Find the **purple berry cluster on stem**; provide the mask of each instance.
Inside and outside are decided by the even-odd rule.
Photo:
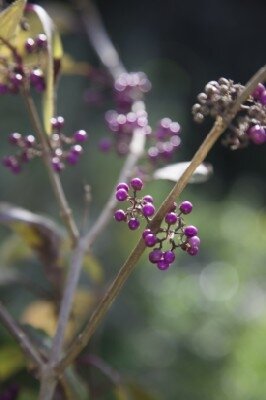
[[[191,202],[187,201],[183,201],[178,208],[175,203],[166,215],[164,221],[164,226],[159,229],[155,234],[149,228],[144,231],[142,236],[147,247],[153,248],[149,255],[149,261],[157,266],[161,270],[167,270],[175,260],[176,257],[175,252],[178,247],[185,251],[190,255],[193,256],[197,254],[199,250],[200,240],[198,236],[198,229],[192,225],[186,225],[184,221],[184,215],[190,214],[192,212],[193,206]]]
[[[229,127],[229,132],[223,141],[224,144],[234,150],[247,146],[250,142],[256,145],[260,145],[266,143],[266,87],[260,82],[257,87],[244,104],[242,104],[239,112]],[[196,122],[200,123],[209,115],[213,117],[222,116],[234,105],[240,93],[243,89],[243,86],[225,78],[221,78],[217,81],[210,81],[205,87],[205,91],[198,95],[198,102],[192,107],[192,113]]]
[[[143,188],[143,181],[137,177],[132,179],[129,184],[123,182],[118,184],[116,190],[116,197],[117,201],[122,202],[128,201],[129,205],[126,210],[120,209],[116,210],[114,214],[115,221],[122,222],[120,221],[126,222],[130,230],[135,230],[139,228],[140,224],[140,220],[144,218],[146,220],[147,224],[155,213],[155,207],[153,203],[153,198],[149,195],[139,198],[138,194]]]
[[[142,134],[146,136],[146,141],[147,145],[145,158],[152,164],[169,161],[181,144],[180,133],[181,129],[179,124],[169,118],[164,118],[159,121],[154,131],[149,124],[147,111],[141,110],[136,110],[133,103],[143,98],[143,94],[150,90],[150,84],[145,74],[141,73],[132,73],[130,74],[123,74],[115,81],[114,88],[116,95],[116,101],[117,109],[108,111],[105,116],[106,124],[108,129],[113,137],[105,137],[100,140],[99,147],[102,152],[107,152],[114,149],[118,155],[123,156],[128,154],[133,133],[137,130]]]
[[[87,140],[88,136],[87,132],[83,130],[78,130],[70,137],[65,136],[62,131],[64,126],[64,118],[60,116],[51,118],[52,134],[48,137],[51,153],[51,163],[55,172],[60,172],[65,167],[65,163],[72,166],[77,164],[83,151],[83,147],[81,145]],[[17,153],[14,155],[5,156],[2,161],[2,164],[9,169],[12,173],[17,174],[21,172],[23,168],[23,165],[36,157],[42,156],[42,152],[43,150],[41,145],[32,134],[23,136],[19,133],[15,132],[9,135],[8,138],[9,143],[18,149]]]

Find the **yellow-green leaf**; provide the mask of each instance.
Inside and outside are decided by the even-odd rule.
[[[24,9],[26,4],[26,0],[17,0],[0,13],[0,37],[4,39],[9,41],[12,40],[16,33],[16,31],[19,25],[19,23],[23,15]]]
[[[25,366],[25,361],[20,349],[14,344],[10,345],[6,345],[0,348],[0,382],[6,380]]]

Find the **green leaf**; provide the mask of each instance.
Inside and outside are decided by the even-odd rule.
[[[60,257],[60,247],[62,234],[58,227],[48,218],[32,213],[25,209],[17,207],[7,203],[0,203],[0,223],[7,226],[20,236],[31,249],[36,252],[39,258],[45,267],[49,279],[55,283],[61,278]]]
[[[9,41],[12,40],[15,35],[19,25],[19,23],[23,15],[24,9],[26,4],[26,0],[17,0],[0,13],[0,37],[4,39]]]
[[[0,348],[0,382],[6,380],[25,366],[25,361],[23,356],[19,347],[14,344],[10,344],[4,346]]]
[[[46,34],[48,43],[47,50],[47,55],[46,66],[44,70],[46,85],[46,89],[43,96],[43,117],[44,127],[47,134],[51,134],[51,126],[50,119],[54,116],[55,112],[55,86],[57,73],[60,68],[60,61],[63,55],[63,51],[60,37],[58,32],[52,20],[45,10],[38,5],[31,5],[30,9],[29,14],[33,14],[39,21],[42,27],[42,31]]]

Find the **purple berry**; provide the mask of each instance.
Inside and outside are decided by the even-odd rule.
[[[192,247],[190,247],[186,250],[189,255],[193,256],[197,255],[197,254],[199,250],[200,249],[196,246]]]
[[[4,94],[8,93],[9,90],[8,85],[4,84],[5,83],[0,83],[0,95],[4,95]]]
[[[261,94],[259,100],[262,105],[266,105],[266,90],[264,90]]]
[[[100,150],[105,153],[109,151],[110,150],[112,146],[112,142],[109,138],[105,137],[106,138],[102,138],[99,142],[99,146],[98,144]]]
[[[121,209],[120,209],[116,211],[114,215],[115,220],[119,222],[121,221],[125,221],[126,219],[126,213]]]
[[[260,100],[261,95],[262,93],[265,89],[264,85],[261,83],[259,83],[256,88],[252,95],[253,95],[253,96],[256,100]]]
[[[31,148],[29,147],[33,147],[34,143],[35,145],[36,140],[34,136],[32,135],[27,135],[24,139],[24,143],[26,147]]]
[[[47,48],[47,36],[44,34],[39,34],[36,39],[35,41],[36,43],[36,47],[37,45],[38,49],[42,50]]]
[[[86,141],[88,137],[88,135],[86,131],[84,130],[79,130],[75,132],[73,136],[75,141],[81,143]]]
[[[165,222],[170,225],[171,225],[175,224],[178,220],[178,215],[177,217],[176,213],[172,212],[168,213],[167,213],[165,217]]]
[[[157,239],[156,235],[155,235],[151,233],[152,234],[147,234],[144,239],[145,243],[147,247],[152,247],[157,243]]]
[[[165,261],[170,264],[174,262],[175,258],[175,253],[173,251],[169,250],[169,251],[164,252],[163,257],[164,261]]]
[[[15,89],[17,88],[21,85],[23,80],[23,76],[19,73],[15,73],[15,74],[10,76],[10,81],[14,88]]]
[[[186,225],[183,229],[184,234],[188,237],[192,237],[197,235],[198,231],[198,230],[195,226],[191,225],[187,226]]]
[[[17,160],[16,161],[15,159],[10,167],[11,172],[14,174],[18,174],[20,173],[22,169],[20,164],[19,164]]]
[[[119,201],[125,201],[127,199],[128,195],[127,191],[124,189],[123,188],[119,189],[116,193],[116,199]]]
[[[146,195],[143,197],[143,201],[147,202],[148,203],[153,203],[154,201],[153,197],[150,195]]]
[[[2,165],[8,168],[11,168],[15,159],[14,156],[5,156],[2,160]]]
[[[155,212],[155,208],[152,203],[149,203],[145,204],[142,208],[142,212],[144,217],[151,217]]]
[[[152,250],[149,254],[149,261],[152,263],[156,263],[161,260],[162,256],[163,256],[163,252],[159,249],[156,249]]]
[[[142,235],[142,238],[145,239],[145,238],[148,234],[152,234],[152,231],[149,229],[145,229]]]
[[[257,145],[263,144],[266,140],[266,134],[265,130],[261,125],[257,124],[255,125],[254,125],[248,129],[247,133],[250,139],[254,144],[259,144]]]
[[[189,237],[188,242],[189,243],[191,247],[199,247],[200,243],[200,238],[197,236],[191,236],[193,237]]]
[[[12,133],[8,136],[8,140],[10,144],[17,145],[21,139],[21,135],[22,134],[18,133],[14,132],[16,133]]]
[[[40,92],[44,91],[46,86],[42,70],[39,68],[34,68],[30,73],[30,81],[31,83],[38,92]]]
[[[129,185],[128,187],[127,183],[123,182],[121,183],[119,183],[116,188],[116,190],[123,189],[127,191],[128,193],[129,189]]]
[[[52,160],[52,166],[55,172],[61,172],[64,167],[64,166],[59,157],[53,157]]]
[[[79,159],[79,154],[77,154],[73,152],[70,151],[67,155],[66,158],[67,163],[70,165],[76,165],[78,163]]]
[[[32,53],[35,51],[36,45],[35,47],[35,42],[33,38],[28,38],[25,43],[25,48],[28,53]]]
[[[82,146],[78,145],[75,145],[71,147],[70,150],[71,153],[76,155],[78,156],[82,154],[83,153],[83,149]]]
[[[177,208],[177,204],[175,201],[171,207],[170,206],[169,212],[175,212]]]
[[[192,203],[188,201],[183,201],[180,205],[179,207],[180,211],[184,214],[188,214],[192,211],[193,207]]]
[[[139,220],[135,218],[131,218],[128,222],[128,226],[130,230],[135,230],[139,228],[140,224]]]
[[[58,130],[62,129],[64,125],[64,118],[61,116],[57,116],[59,117],[55,117],[51,118],[51,124],[53,129]]]
[[[157,264],[158,269],[163,270],[165,270],[169,268],[170,264],[163,259],[161,260],[159,260]]]
[[[142,189],[143,185],[143,181],[139,178],[135,177],[137,178],[133,178],[130,182],[130,184],[133,190],[138,191],[140,191]]]

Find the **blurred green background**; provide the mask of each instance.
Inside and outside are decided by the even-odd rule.
[[[181,254],[168,272],[159,271],[147,262],[147,253],[143,256],[136,270],[90,344],[89,352],[96,354],[121,374],[121,380],[135,387],[128,399],[151,400],[260,400],[266,397],[266,271],[265,146],[253,146],[237,152],[231,152],[218,143],[208,157],[214,168],[214,175],[207,183],[188,187],[182,195],[182,200],[188,199],[194,203],[194,210],[188,220],[199,227],[202,244],[199,256],[194,258]],[[130,71],[143,70],[150,78],[154,90],[146,97],[150,123],[153,127],[160,118],[168,116],[182,124],[182,145],[175,161],[189,160],[212,123],[196,126],[192,121],[190,110],[196,97],[207,81],[224,76],[244,83],[265,61],[265,17],[266,6],[264,1],[229,0],[201,1],[101,1],[97,2],[103,18],[126,67]],[[104,204],[117,177],[123,161],[112,154],[104,155],[97,151],[98,140],[107,133],[103,119],[103,113],[114,106],[108,95],[99,108],[84,102],[84,91],[95,86],[89,78],[66,75],[61,78],[58,99],[58,113],[66,118],[66,133],[70,134],[76,129],[85,128],[90,136],[85,155],[78,167],[65,169],[62,180],[75,216],[81,224],[84,209],[83,188],[85,183],[91,184],[92,198],[89,223],[92,225]],[[6,201],[52,217],[59,221],[58,210],[44,170],[39,160],[35,160],[17,177],[0,168],[1,190],[1,201]],[[42,2],[60,27],[65,51],[75,59],[98,66],[98,61],[90,46],[74,11],[67,2]],[[112,221],[95,244],[95,253],[104,271],[103,287],[114,275],[131,250],[139,235]],[[1,97],[1,157],[13,151],[6,141],[7,133],[18,131],[24,134],[32,132],[22,101],[14,96]],[[113,385],[90,365],[80,365],[85,382],[94,382],[94,395],[90,398],[126,400],[122,393],[115,392]],[[2,283],[0,269],[0,295],[14,315],[20,316],[27,305],[37,298],[33,294]],[[12,370],[6,379],[2,378],[2,390],[12,382],[18,382],[23,388],[19,400],[36,399],[36,384],[22,368]],[[25,260],[13,265],[37,283],[44,279],[41,267],[32,255]],[[15,346],[4,330],[0,328],[0,364],[10,363],[19,356],[10,353]],[[147,184],[145,190],[154,196],[157,207],[172,187],[170,182],[157,181]],[[10,233],[7,229],[1,228],[1,237],[3,244]],[[97,383],[103,387],[102,393],[97,395]]]

